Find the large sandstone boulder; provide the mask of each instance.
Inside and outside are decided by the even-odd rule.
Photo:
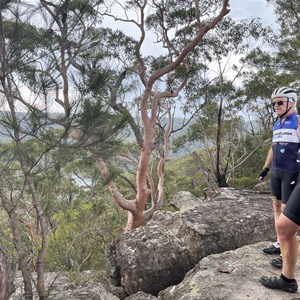
[[[268,240],[273,240],[275,236],[272,203],[268,194],[261,194],[254,192],[238,192],[231,189],[224,189],[216,195],[215,199],[208,202],[200,202],[199,206],[182,212],[168,213],[158,212],[146,226],[124,233],[118,241],[107,250],[107,272],[113,284],[123,287],[128,296],[141,291],[148,294],[156,295],[168,286],[175,285],[182,281],[186,273],[194,267],[200,260],[209,255],[239,248],[246,245]]]

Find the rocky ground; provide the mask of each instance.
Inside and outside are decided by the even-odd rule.
[[[251,245],[248,245],[233,251],[229,251],[219,254],[214,254],[204,258],[189,272],[186,275],[183,281],[177,285],[171,286],[160,292],[157,297],[146,293],[140,292],[130,296],[126,296],[122,290],[109,286],[100,278],[98,273],[94,272],[85,272],[75,280],[63,274],[53,273],[46,273],[47,283],[49,286],[55,279],[49,299],[62,300],[117,300],[121,299],[132,300],[300,300],[300,293],[290,294],[275,290],[270,290],[265,288],[258,282],[258,278],[265,275],[270,276],[280,274],[280,270],[270,265],[269,261],[277,255],[266,255],[260,250],[271,242],[262,242]],[[22,300],[21,277],[19,273],[16,280],[18,286],[15,293],[11,296],[10,300]],[[300,277],[300,263],[297,270]],[[38,299],[37,295],[34,299]]]
[[[52,288],[49,299],[64,300],[166,300],[290,300],[300,300],[300,293],[290,294],[275,290],[266,289],[257,280],[264,275],[271,276],[280,274],[280,270],[270,265],[269,261],[277,256],[264,254],[260,249],[271,244],[275,236],[272,207],[268,193],[259,193],[252,191],[237,191],[230,189],[225,189],[218,193],[211,193],[204,199],[198,199],[187,193],[182,193],[174,198],[173,204],[177,211],[173,213],[159,213],[146,226],[124,234],[108,252],[107,274],[99,276],[99,272],[86,272],[72,277],[66,274],[50,273],[46,274],[46,284]],[[16,280],[16,289],[10,300],[23,300],[22,278],[18,272]],[[297,270],[300,284],[300,262]],[[34,299],[38,299],[36,294]]]

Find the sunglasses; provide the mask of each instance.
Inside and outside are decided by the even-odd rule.
[[[279,100],[281,101],[276,101],[272,102],[272,106],[274,107],[277,103],[278,106],[282,106],[285,102],[286,104],[286,101]]]

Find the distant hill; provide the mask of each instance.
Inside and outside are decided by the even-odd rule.
[[[8,142],[12,140],[13,127],[10,120],[11,118],[10,112],[6,111],[0,111],[0,142]],[[187,120],[183,118],[173,118],[173,129],[175,132],[171,134],[170,142],[170,146],[173,139],[178,137],[183,134],[187,131],[188,127],[192,122],[187,126],[183,127]],[[31,116],[30,113],[18,112],[17,117],[21,125],[21,129],[24,134],[27,132],[30,133],[31,131],[31,124],[30,120]],[[186,153],[185,149],[176,153],[173,153],[170,148],[169,153],[169,157],[179,156]],[[46,123],[46,119],[44,122],[42,119],[41,123],[50,128],[59,128],[59,125],[55,124]],[[130,129],[129,137],[128,135],[128,140],[133,140],[135,139],[134,135]],[[52,119],[58,118],[62,115],[55,113],[50,115]],[[162,126],[167,126],[167,120],[162,122]]]
[[[11,113],[7,111],[0,111],[0,142],[8,142],[12,140],[13,129],[13,125],[11,119]],[[28,131],[29,134],[32,130],[32,120],[29,120],[33,117],[30,113],[26,112],[17,112],[17,118],[21,127],[21,131],[25,136]],[[44,125],[50,128],[59,128],[60,126],[56,124],[50,123],[45,120],[40,119],[36,121],[36,126],[44,126]],[[54,119],[59,118],[61,115],[57,113],[52,113],[50,118]]]

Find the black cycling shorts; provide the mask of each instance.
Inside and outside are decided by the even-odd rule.
[[[300,183],[298,179],[298,182],[291,195],[285,208],[283,212],[283,214],[293,222],[300,226]]]
[[[298,175],[288,173],[281,171],[276,170],[272,170],[270,181],[272,197],[274,197],[274,200],[278,200],[283,201],[281,202],[285,204],[287,203],[292,192],[296,185]],[[295,182],[292,184],[290,183]]]

